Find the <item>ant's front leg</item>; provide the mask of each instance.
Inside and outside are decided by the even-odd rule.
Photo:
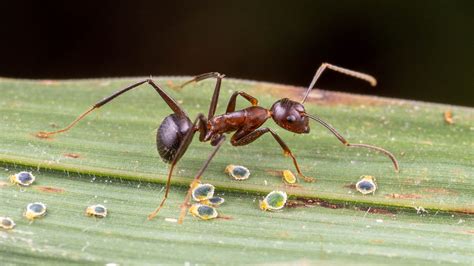
[[[253,142],[264,134],[270,132],[274,138],[276,140],[283,150],[285,155],[290,156],[292,159],[295,167],[299,175],[307,182],[314,182],[315,180],[314,178],[305,176],[301,171],[299,166],[295,157],[289,148],[284,141],[280,138],[276,132],[269,128],[261,128],[253,131],[239,130],[232,136],[231,141],[232,146],[243,146]]]

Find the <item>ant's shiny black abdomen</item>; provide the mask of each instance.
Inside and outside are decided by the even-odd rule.
[[[164,119],[157,131],[156,140],[157,149],[160,156],[164,162],[169,163],[176,159],[181,159],[179,158],[175,158],[178,149],[183,141],[185,136],[192,127],[192,123],[187,117],[175,114],[171,114]]]

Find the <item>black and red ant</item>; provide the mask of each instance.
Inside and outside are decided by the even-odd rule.
[[[258,106],[258,100],[252,96],[242,91],[237,91],[233,93],[229,100],[225,114],[215,116],[222,80],[225,76],[216,72],[212,72],[199,75],[177,87],[179,89],[191,83],[215,77],[216,82],[207,117],[201,113],[192,122],[186,113],[173,98],[172,98],[150,78],[131,85],[99,101],[73,121],[70,125],[63,129],[52,132],[39,132],[36,136],[44,138],[67,131],[88,114],[106,104],[120,95],[143,84],[147,83],[151,85],[174,112],[164,119],[157,131],[156,139],[158,152],[163,160],[170,165],[165,194],[159,206],[149,215],[148,219],[155,217],[164,204],[168,196],[172,176],[174,168],[189,146],[195,133],[199,131],[199,141],[204,142],[210,142],[214,149],[195,176],[190,188],[181,207],[181,212],[178,223],[182,223],[188,207],[192,189],[199,180],[218,150],[224,142],[226,133],[236,132],[232,135],[230,142],[234,146],[243,146],[251,143],[266,133],[270,133],[282,148],[285,155],[290,156],[300,177],[309,182],[313,179],[303,175],[295,157],[284,141],[269,127],[259,128],[271,117],[278,125],[286,130],[300,134],[306,134],[310,132],[309,119],[316,121],[328,129],[347,147],[360,147],[372,149],[383,153],[391,159],[397,172],[400,166],[393,154],[382,148],[365,144],[351,144],[329,124],[316,116],[306,113],[304,104],[309,94],[324,70],[329,69],[364,80],[375,86],[376,82],[375,78],[369,75],[329,64],[324,62],[316,72],[300,103],[286,98],[281,99],[275,102],[270,109]],[[251,106],[241,110],[235,110],[236,100],[239,95],[251,103]]]

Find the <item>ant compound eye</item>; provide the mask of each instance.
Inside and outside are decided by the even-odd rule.
[[[289,123],[296,121],[296,117],[292,115],[288,115],[290,116],[286,116],[288,117],[286,118],[288,122],[291,122]]]

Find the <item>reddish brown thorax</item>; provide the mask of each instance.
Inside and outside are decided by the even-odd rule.
[[[206,139],[208,139],[213,135],[222,134],[236,131],[240,129],[251,130],[258,128],[263,124],[264,124],[267,119],[271,117],[270,112],[266,109],[262,107],[258,106],[251,106],[251,107],[221,115],[218,115],[209,120],[207,125],[209,130],[206,135]]]
[[[275,102],[271,108],[271,112],[273,120],[281,127],[292,132],[300,134],[303,133],[310,133],[309,123],[309,119],[305,114],[304,116],[305,110],[304,106],[301,103],[293,101],[287,98],[284,98],[276,102]]]

